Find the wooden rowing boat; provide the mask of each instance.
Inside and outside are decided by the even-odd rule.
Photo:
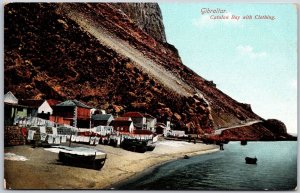
[[[58,155],[59,161],[67,165],[69,165],[81,167],[94,169],[99,170],[102,168],[106,160],[107,156],[107,154],[101,151],[95,149],[82,147],[73,147],[59,146],[60,150]]]

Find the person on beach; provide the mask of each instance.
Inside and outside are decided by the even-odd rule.
[[[220,142],[219,147],[220,145],[220,150],[224,150],[223,146],[223,142]]]

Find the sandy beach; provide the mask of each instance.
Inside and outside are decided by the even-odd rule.
[[[64,165],[57,161],[59,154],[48,151],[43,148],[33,148],[27,145],[23,146],[5,147],[5,153],[13,153],[20,156],[23,156],[29,160],[23,161],[4,160],[5,171],[4,176],[6,180],[6,184],[7,188],[16,189],[106,189],[114,184],[122,182],[151,167],[175,159],[182,159],[185,154],[191,156],[218,151],[218,146],[212,145],[207,145],[199,143],[195,144],[181,141],[172,141],[166,140],[164,141],[158,141],[156,147],[153,152],[138,153],[127,151],[122,149],[104,145],[98,145],[92,148],[98,149],[107,153],[107,159],[103,167],[100,171],[90,169],[68,166]]]

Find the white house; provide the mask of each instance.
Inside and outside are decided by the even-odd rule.
[[[10,92],[7,92],[4,96],[4,103],[14,104],[18,104],[18,100],[13,94],[13,93],[9,91]]]
[[[119,117],[111,121],[110,126],[113,126],[114,130],[115,131],[119,133],[132,133],[134,130],[134,125],[132,119],[129,117]]]
[[[102,136],[110,135],[113,134],[114,128],[111,126],[98,126],[96,127],[95,128],[95,132],[101,135]]]
[[[144,129],[146,126],[146,117],[144,117],[144,115],[138,112],[128,112],[124,113],[121,117],[130,117],[132,119],[134,127],[137,129]]]
[[[95,127],[100,125],[104,126],[109,125],[112,120],[114,120],[113,116],[110,114],[95,114],[97,115],[92,115],[92,125]]]
[[[37,117],[40,115],[49,115],[53,114],[53,110],[49,104],[46,100],[40,100],[29,99],[25,100],[20,100],[19,103],[21,105],[27,106],[28,108],[28,112],[27,110],[28,116]],[[43,118],[45,117],[40,117]]]
[[[146,129],[151,131],[154,132],[155,132],[155,126],[157,122],[157,119],[151,115],[150,114],[146,114],[144,115],[146,119]]]
[[[50,113],[51,116],[53,114],[53,110],[47,101],[46,99],[38,108],[38,112],[39,114],[42,113],[46,113],[44,114]]]
[[[163,132],[164,136],[168,136],[169,133],[171,129],[170,126],[170,121],[167,121],[166,127],[165,127]]]

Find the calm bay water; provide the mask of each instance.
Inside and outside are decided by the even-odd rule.
[[[225,150],[219,152],[193,157],[189,159],[182,159],[164,164],[145,174],[137,179],[132,180],[116,188],[126,190],[292,190],[296,188],[297,184],[297,142],[248,142],[247,146],[242,146],[237,142],[232,142],[224,146]],[[256,165],[246,164],[244,159],[246,156],[257,157],[258,161]]]

